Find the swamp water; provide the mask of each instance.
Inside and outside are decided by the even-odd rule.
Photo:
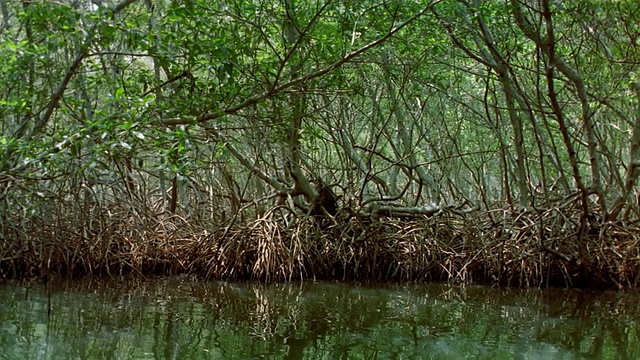
[[[200,282],[185,277],[144,280],[77,282],[58,284],[49,292],[44,286],[24,283],[0,284],[0,359],[466,359],[640,359],[640,296],[634,293],[561,290],[517,290],[476,286],[458,287],[440,284],[358,286],[351,284],[313,282],[268,285],[256,283],[226,282]]]

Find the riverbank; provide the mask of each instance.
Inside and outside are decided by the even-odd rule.
[[[524,287],[636,288],[640,283],[640,235],[630,227],[612,223],[589,227],[582,239],[578,238],[578,219],[570,213],[551,210],[539,213],[523,212],[514,216],[504,211],[470,214],[442,213],[435,216],[409,219],[386,218],[366,219],[339,214],[334,218],[289,218],[276,208],[259,219],[242,225],[215,229],[177,217],[160,220],[133,216],[113,216],[93,231],[61,222],[45,224],[31,221],[0,245],[0,269],[4,278],[49,277],[115,276],[132,273],[169,275],[187,273],[209,279],[250,279],[268,282],[321,279],[390,281],[445,281],[468,284],[477,283]]]

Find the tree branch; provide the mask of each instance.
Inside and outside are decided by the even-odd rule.
[[[219,118],[225,115],[234,114],[243,109],[256,104],[297,85],[322,76],[341,67],[346,63],[386,41],[402,29],[423,15],[428,10],[439,1],[437,1],[426,6],[420,11],[401,24],[391,30],[380,38],[348,54],[339,60],[318,71],[291,80],[279,86],[272,88],[261,94],[250,98],[237,105],[195,118],[182,118],[162,119],[158,121],[152,122],[152,124],[167,125],[179,125],[205,122]]]
[[[33,129],[29,132],[27,132],[27,124],[23,123],[14,135],[17,138],[30,137],[37,133],[47,125],[64,94],[70,81],[77,72],[84,59],[88,56],[88,52],[93,40],[94,40],[95,31],[99,22],[96,23],[91,34],[79,47],[79,51],[73,62],[66,73],[58,88],[47,105],[45,112],[34,125]],[[117,14],[136,1],[137,0],[125,0],[115,5],[110,14],[111,16]]]

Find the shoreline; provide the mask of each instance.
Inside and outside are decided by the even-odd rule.
[[[279,217],[272,211],[269,216],[232,228],[211,229],[177,217],[162,221],[142,219],[136,225],[132,219],[105,224],[103,231],[89,235],[72,228],[55,228],[31,222],[31,228],[13,239],[6,239],[1,247],[0,276],[4,278],[53,277],[73,278],[91,276],[116,276],[134,274],[172,275],[187,274],[211,280],[254,280],[265,282],[324,280],[351,281],[389,281],[442,282],[520,287],[556,287],[598,289],[635,289],[640,283],[640,234],[619,224],[604,224],[597,233],[592,232],[583,238],[581,247],[567,221],[555,229],[543,225],[551,223],[558,224],[560,215],[524,213],[498,226],[481,213],[461,215],[449,213],[409,220],[393,218],[367,219],[340,215],[320,220],[309,217],[291,220]],[[580,247],[588,251],[580,254]]]

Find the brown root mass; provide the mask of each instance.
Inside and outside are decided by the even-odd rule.
[[[263,217],[245,225],[213,230],[177,217],[160,220],[114,213],[99,231],[87,232],[64,222],[52,223],[31,222],[5,233],[13,235],[0,243],[0,269],[2,277],[29,277],[104,275],[114,276],[132,273],[178,274],[189,273],[212,279],[251,279],[270,282],[279,281],[321,279],[391,281],[448,281],[460,283],[487,283],[514,286],[550,286],[624,288],[638,287],[640,280],[640,235],[629,225],[606,223],[592,230],[580,241],[577,235],[578,215],[554,210],[538,213],[526,212],[516,215],[505,212],[466,214],[443,213],[437,216],[409,220],[386,218],[372,220],[338,215],[319,223],[311,217],[293,219],[285,217],[285,212],[275,208]],[[579,240],[587,251],[579,252]]]

